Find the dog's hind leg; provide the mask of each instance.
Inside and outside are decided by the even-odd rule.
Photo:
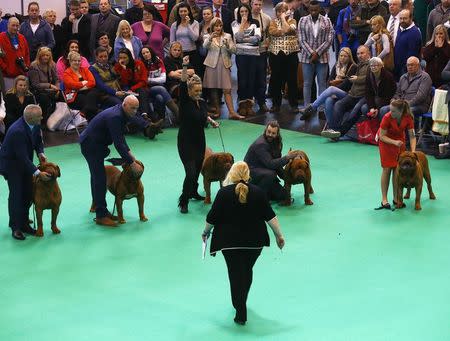
[[[405,199],[410,199],[410,197],[411,187],[407,187],[407,190],[404,196],[402,197]]]
[[[420,198],[422,190],[423,184],[424,183],[419,183],[415,188],[416,195],[415,204],[415,210],[421,210]]]
[[[310,200],[311,187],[312,189],[310,182],[306,182],[305,180],[304,185],[304,199],[305,205],[313,205],[313,203],[311,199]]]
[[[56,224],[58,213],[59,215],[59,207],[56,207],[52,209],[51,225],[51,229],[54,234],[58,234],[61,232],[57,226],[57,222]]]
[[[429,198],[432,200],[436,199],[436,197],[433,191],[431,183],[431,177],[428,169],[428,172],[423,171],[423,176],[427,184],[428,194],[429,192]]]
[[[37,223],[37,230],[35,236],[39,237],[43,237],[44,236],[43,227],[43,209],[35,206],[36,215]]]
[[[144,194],[142,193],[137,195],[137,200],[139,212],[140,221],[144,222],[149,220],[148,219],[145,215],[144,212]]]

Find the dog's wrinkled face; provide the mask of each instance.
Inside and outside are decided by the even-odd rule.
[[[304,181],[306,178],[307,171],[309,170],[309,163],[305,160],[300,158],[296,158],[291,161],[290,168],[291,173],[293,178],[296,180],[300,181]]]
[[[214,171],[223,174],[224,178],[226,174],[227,174],[234,162],[234,160],[233,156],[229,153],[221,152],[223,153],[216,153],[212,155],[213,159],[213,165]]]
[[[52,178],[55,179],[61,176],[60,170],[59,166],[53,163],[49,162],[45,162],[45,163],[40,164],[38,168],[41,171],[46,172],[51,175]]]
[[[141,166],[141,171],[140,171],[137,173],[133,173],[129,164],[125,164],[121,167],[123,167],[123,172],[127,175],[134,179],[139,180],[141,177],[144,171],[144,165],[141,161],[137,160],[135,160],[136,163]]]
[[[398,161],[398,165],[400,174],[407,175],[412,174],[416,171],[418,159],[416,155],[414,153],[410,152],[403,152],[399,157]]]

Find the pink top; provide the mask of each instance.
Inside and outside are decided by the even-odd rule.
[[[63,61],[63,57],[60,57],[57,62],[56,65],[57,76],[60,82],[63,82],[64,74],[65,70],[69,67],[66,67]],[[81,63],[80,67],[89,68],[90,66],[89,62],[88,61],[85,57],[81,56]]]
[[[163,44],[164,38],[170,39],[170,31],[169,27],[158,21],[153,21],[152,28],[151,32],[147,33],[145,32],[143,27],[142,22],[139,21],[131,25],[133,31],[133,35],[139,38],[144,46],[150,46],[154,50],[156,55],[161,58],[164,58],[164,54],[163,50],[164,46]]]

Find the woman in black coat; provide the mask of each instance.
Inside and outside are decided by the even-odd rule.
[[[5,108],[6,114],[4,119],[5,129],[5,135],[11,125],[23,115],[24,110],[27,105],[32,104],[36,104],[36,100],[32,93],[30,92],[29,87],[29,83],[27,77],[20,75],[15,78],[13,87],[7,91],[4,99],[5,103]]]
[[[205,229],[202,235],[203,242],[207,240],[214,225],[214,231],[211,242],[210,252],[214,257],[216,253],[221,250],[227,265],[233,306],[236,310],[234,321],[238,324],[245,325],[247,318],[246,302],[252,282],[252,269],[264,246],[269,246],[270,242],[265,222],[269,224],[275,236],[278,247],[282,249],[285,243],[277,218],[264,192],[256,186],[248,183],[250,172],[248,166],[245,162],[239,161],[232,166],[224,182],[226,186],[220,189],[207,216]]]
[[[206,103],[201,99],[202,87],[202,81],[197,75],[193,75],[188,81],[188,71],[189,57],[185,56],[183,59],[180,88],[179,107],[179,111],[180,127],[178,133],[177,143],[179,155],[185,170],[185,180],[184,178],[182,193],[179,199],[179,207],[181,213],[188,213],[188,201],[192,198],[196,200],[204,200],[204,197],[200,196],[197,191],[198,185],[198,179],[204,158],[205,148],[206,147],[204,129],[207,123],[210,123],[215,129],[219,124],[208,116]]]

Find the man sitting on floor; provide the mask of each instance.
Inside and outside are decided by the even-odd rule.
[[[294,152],[289,152],[286,156],[281,156],[282,148],[282,139],[280,133],[280,128],[277,121],[273,120],[267,124],[263,134],[250,146],[245,156],[244,161],[248,164],[250,171],[251,183],[258,186],[266,193],[269,200],[281,201],[286,200],[287,196],[285,189],[281,185],[278,177],[283,178],[283,168],[289,161],[298,155]]]

